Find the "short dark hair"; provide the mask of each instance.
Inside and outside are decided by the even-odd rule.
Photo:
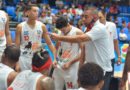
[[[42,66],[48,61],[50,56],[48,51],[46,50],[40,50],[42,51],[38,51],[34,53],[32,60],[32,65],[33,65],[38,68]]]
[[[6,58],[10,61],[14,63],[15,63],[19,60],[20,54],[21,53],[20,48],[19,48],[14,45],[10,45],[12,46],[7,46],[4,51],[5,57]]]
[[[99,12],[101,12],[104,16],[106,14],[106,10],[104,9],[100,9]]]
[[[62,16],[61,16],[57,18],[56,23],[56,28],[60,29],[67,26],[68,22],[68,19]]]
[[[33,6],[34,7],[39,7],[35,4],[31,4],[26,7],[26,11],[31,10]]]
[[[101,82],[102,81],[104,76],[103,69],[98,65],[94,63],[87,63],[83,65],[80,69],[78,75],[78,79],[80,83],[81,87],[86,88],[90,86],[95,86],[99,84],[99,82]]]

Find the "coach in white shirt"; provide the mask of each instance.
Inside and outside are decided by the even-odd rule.
[[[106,16],[107,14],[105,10],[100,10],[98,14],[99,18],[99,21],[105,25],[106,27],[106,31],[108,31],[109,35],[109,46],[108,44],[110,52],[110,56],[112,63],[113,71],[114,73],[114,67],[115,59],[114,48],[118,57],[117,60],[117,64],[121,64],[121,58],[119,48],[119,44],[117,38],[117,32],[116,25],[112,22],[106,21]]]
[[[109,88],[110,79],[112,74],[112,68],[110,58],[111,60],[110,56],[109,45],[109,35],[107,31],[105,30],[105,26],[103,24],[99,23],[98,22],[98,12],[96,8],[97,7],[89,7],[88,9],[84,11],[83,15],[83,19],[84,23],[86,26],[91,24],[94,23],[94,25],[92,29],[88,32],[86,34],[71,36],[60,36],[54,33],[52,33],[50,34],[52,39],[54,40],[58,40],[63,41],[75,43],[78,42],[85,42],[85,58],[86,62],[93,62],[97,64],[103,68],[105,76],[104,77],[104,85],[102,89],[103,90],[108,90]],[[80,67],[84,62],[85,61],[80,61]]]

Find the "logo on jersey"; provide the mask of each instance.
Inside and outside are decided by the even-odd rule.
[[[29,42],[28,43],[25,47],[25,49],[31,49],[32,45],[31,41]]]
[[[29,31],[24,31],[24,40],[27,41],[29,40]]]
[[[4,37],[5,33],[4,35],[4,30],[0,30],[0,38]]]
[[[40,39],[41,30],[37,30],[38,39]]]
[[[3,23],[6,23],[6,18],[2,18]]]

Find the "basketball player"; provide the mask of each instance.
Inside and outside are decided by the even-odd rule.
[[[114,67],[115,59],[114,48],[115,50],[118,58],[117,59],[117,65],[120,64],[121,64],[121,58],[119,48],[119,44],[117,38],[117,32],[116,25],[112,22],[106,21],[106,16],[107,14],[105,10],[100,10],[98,14],[99,18],[99,21],[105,25],[106,27],[107,32],[108,30],[109,36],[109,41],[110,45],[109,43],[109,48],[111,52],[110,55],[113,69],[113,73],[114,71]]]
[[[103,79],[104,75],[103,70],[100,66],[94,63],[87,63],[82,66],[81,67],[78,74],[78,80],[79,86],[82,86],[77,90],[101,90],[102,87],[104,83]]]
[[[17,61],[18,62],[20,55],[20,49],[18,48],[13,45],[9,46],[7,46],[4,51],[2,57],[2,59],[0,65],[0,90],[7,90],[8,87],[13,81],[17,75],[18,73],[14,71]]]
[[[3,52],[6,47],[7,44],[7,46],[11,45],[12,41],[12,39],[9,29],[9,24],[8,26],[9,21],[8,14],[5,12],[1,10],[0,11],[0,63],[1,61],[1,57]],[[2,0],[0,0],[0,8],[2,4]]]
[[[58,57],[57,61],[54,61],[53,63],[54,69],[55,67],[53,75],[55,86],[55,90],[63,90],[65,84],[66,88],[67,89],[74,89],[78,88],[77,80],[77,76],[79,63],[78,61],[81,59],[85,58],[83,57],[85,56],[83,52],[84,52],[83,45],[83,43],[70,43],[66,42],[56,41],[55,48],[56,46],[57,55],[57,59]],[[77,28],[72,26],[73,25],[70,25],[66,17],[60,16],[62,17],[59,17],[56,21],[56,28],[58,28],[59,29],[58,34],[61,36],[68,36],[79,35],[83,34],[83,32]],[[81,55],[84,55],[84,56],[81,57]]]
[[[46,24],[44,24],[39,21],[37,21],[39,10],[39,8],[35,5],[29,5],[27,9],[28,16],[28,20],[19,24],[16,29],[15,45],[18,47],[20,47],[22,53],[21,54],[20,61],[19,61],[21,69],[24,70],[32,69],[31,68],[31,59],[33,55],[33,51],[34,53],[38,47],[42,47],[41,39],[44,38],[44,39],[47,44],[49,48],[53,54],[55,56],[55,49],[52,42],[51,41],[48,34],[47,33],[47,29],[45,25]],[[54,57],[54,61],[56,58],[56,57]]]
[[[51,58],[48,52],[49,51],[43,50],[42,51],[38,51],[34,53],[32,60],[32,70],[27,70],[23,71],[17,75],[17,76],[13,82],[9,87],[8,90],[54,90],[54,85],[53,81],[50,77],[46,76],[49,74],[49,70],[51,63]]]
[[[84,24],[87,26],[88,25],[94,23],[94,25],[90,31],[86,33],[81,35],[69,36],[61,36],[57,34],[53,33],[50,34],[53,40],[56,40],[70,42],[74,43],[79,42],[77,43],[81,42],[85,42],[85,58],[86,62],[93,62],[97,64],[103,68],[104,72],[104,85],[102,89],[103,90],[108,90],[111,76],[112,74],[112,68],[110,58],[109,44],[109,35],[107,31],[105,30],[105,26],[103,24],[99,23],[98,22],[98,12],[96,8],[97,7],[90,7],[86,10],[84,10],[83,17]]]

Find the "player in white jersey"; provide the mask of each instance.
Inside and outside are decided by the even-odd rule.
[[[9,30],[9,24],[8,26],[9,21],[8,14],[5,12],[1,10],[0,11],[0,63],[1,61],[1,56],[6,46],[7,45],[8,46],[9,44],[10,46],[12,42],[12,38]],[[2,4],[2,0],[0,0],[0,8]]]
[[[114,51],[115,49],[118,58],[117,59],[117,65],[120,64],[121,64],[121,58],[119,48],[119,44],[117,38],[117,32],[116,25],[112,22],[106,21],[106,18],[107,14],[105,10],[100,10],[98,14],[99,17],[99,21],[105,25],[106,27],[107,32],[108,30],[109,36],[109,46],[108,44],[109,48],[110,52],[111,51],[110,55],[113,69],[113,73],[114,71],[115,57]]]
[[[84,54],[83,51],[84,51],[83,47],[83,43],[71,43],[59,41],[56,41],[55,48],[56,46],[57,54],[57,61],[54,61],[53,63],[54,69],[55,67],[53,74],[54,81],[55,85],[55,90],[63,90],[65,84],[66,88],[67,89],[74,89],[78,88],[77,80],[77,76],[79,64],[79,60],[82,59],[83,59]],[[83,34],[83,32],[77,28],[72,26],[73,25],[70,25],[66,17],[60,16],[62,17],[59,17],[56,21],[56,28],[58,28],[59,29],[58,34],[62,36],[68,36],[79,35]],[[82,58],[81,56],[82,54]]]
[[[47,44],[49,48],[53,54],[55,56],[55,49],[52,42],[51,41],[48,34],[47,33],[47,29],[45,25],[46,24],[44,24],[39,21],[37,21],[39,10],[39,8],[35,5],[29,5],[27,9],[28,15],[28,20],[19,24],[16,29],[15,45],[18,47],[20,47],[21,51],[21,55],[19,63],[20,63],[20,66],[22,70],[26,70],[31,69],[31,59],[33,55],[33,53],[37,48],[42,46],[41,39],[44,38],[44,39]],[[56,58],[56,57],[54,57],[54,61]]]
[[[82,66],[81,67],[78,74],[78,80],[79,86],[82,86],[77,90],[101,90],[102,87],[104,83],[103,79],[104,77],[103,69],[98,65],[94,63],[87,63]]]
[[[2,55],[2,59],[0,65],[0,90],[7,90],[8,87],[13,81],[17,75],[18,73],[14,70],[17,62],[18,62],[20,55],[20,49],[16,47],[13,45],[9,46],[7,46],[4,51]]]
[[[56,40],[63,41],[76,43],[76,42],[80,43],[78,42],[85,42],[85,58],[86,62],[93,62],[97,64],[103,68],[104,72],[104,85],[102,89],[103,90],[108,90],[109,86],[112,73],[112,68],[110,58],[109,44],[108,36],[109,36],[108,32],[105,30],[105,26],[101,23],[98,23],[98,12],[96,8],[97,7],[90,7],[86,10],[84,10],[83,16],[82,16],[84,24],[87,26],[88,25],[90,25],[94,23],[94,25],[90,31],[85,33],[86,34],[71,36],[61,36],[57,34],[53,33],[50,34],[53,40]]]
[[[49,51],[43,50],[39,51],[38,51],[34,53],[32,60],[32,70],[27,70],[23,71],[17,75],[17,76],[10,86],[9,86],[8,90],[54,90],[54,84],[53,80],[49,77],[48,77],[50,65],[51,65],[51,58],[48,52]]]

